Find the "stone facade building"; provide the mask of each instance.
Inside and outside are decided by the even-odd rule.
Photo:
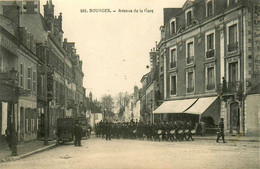
[[[157,53],[159,72],[159,78],[158,82],[160,95],[162,104],[154,111],[155,119],[166,120],[171,120],[182,119],[196,121],[207,118],[213,119],[214,123],[217,125],[221,117],[225,119],[225,128],[227,132],[234,133],[254,134],[259,133],[259,112],[260,108],[259,101],[260,97],[259,82],[260,78],[259,67],[260,60],[259,49],[259,1],[247,0],[187,0],[182,8],[164,8],[164,25],[160,27],[161,33],[161,39],[157,46]]]
[[[8,71],[13,68],[18,71],[18,84],[20,92],[18,102],[14,105],[16,115],[15,119],[16,129],[18,133],[18,139],[21,141],[28,141],[44,135],[44,126],[47,125],[50,137],[54,138],[57,118],[62,117],[86,117],[84,101],[85,95],[83,85],[83,79],[84,75],[82,69],[82,62],[76,51],[74,42],[68,42],[66,38],[63,41],[62,16],[61,12],[58,17],[54,16],[54,6],[51,0],[46,2],[44,6],[44,17],[40,12],[40,0],[33,0],[29,1],[4,1],[0,3],[1,10],[1,36],[3,43],[1,43],[0,68],[2,72]],[[6,118],[1,120],[1,135],[3,135],[4,130],[9,123],[8,120],[9,105],[8,100],[0,99],[3,103],[1,106],[1,115]],[[48,123],[44,123],[45,119],[45,115],[47,115]]]

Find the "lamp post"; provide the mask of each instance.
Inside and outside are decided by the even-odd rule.
[[[150,118],[151,116],[151,121],[153,124],[153,99],[151,97],[150,101],[151,105],[151,115]]]
[[[44,135],[44,145],[49,145],[48,140],[49,121],[48,123],[49,116],[48,118],[49,112],[48,114],[49,109],[49,105],[47,91],[47,42],[46,40],[44,47],[44,53],[45,51],[44,56],[45,54],[44,59],[44,72],[45,76],[44,87],[45,100],[45,104],[44,108],[45,106],[44,117],[44,126],[45,130]]]
[[[17,152],[17,141],[18,143],[17,133],[15,129],[15,102],[19,101],[18,100],[18,95],[17,91],[18,83],[17,75],[17,71],[13,68],[10,72],[12,81],[12,85],[14,89],[13,88],[13,92],[15,92],[14,97],[15,95],[15,100],[11,102],[11,110],[12,116],[10,117],[12,117],[11,121],[12,119],[11,128],[11,154],[12,156],[16,156],[18,155]]]

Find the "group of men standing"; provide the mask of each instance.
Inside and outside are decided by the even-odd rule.
[[[191,122],[177,121],[172,122],[152,123],[149,121],[148,123],[136,122],[115,123],[106,121],[107,122],[102,121],[95,126],[96,137],[106,138],[106,140],[111,140],[112,137],[117,139],[121,138],[126,139],[142,139],[146,138],[148,140],[154,141],[158,140],[167,141],[174,141],[172,140],[180,141],[187,140],[185,141],[193,140],[193,134],[202,135],[201,125],[196,125]],[[219,142],[219,139],[222,137],[223,142],[226,143],[224,136],[224,125],[223,118],[221,118],[221,122],[219,123],[219,127],[220,131],[217,134],[217,142]]]
[[[154,124],[150,122],[146,123],[139,122],[141,123],[130,121],[132,122],[121,123],[103,122],[102,121],[96,125],[96,136],[104,138],[106,135],[106,140],[111,140],[111,137],[119,139],[119,138],[130,139],[142,139],[147,138],[147,140],[159,140],[166,141],[170,140],[172,141],[175,139],[179,141],[188,140],[193,140],[192,134],[192,130],[194,130],[194,126],[195,125],[190,122],[177,121],[175,122],[168,122],[156,123]]]

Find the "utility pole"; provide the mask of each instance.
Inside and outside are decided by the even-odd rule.
[[[44,84],[44,91],[45,103],[44,110],[45,108],[44,113],[44,126],[45,130],[44,135],[44,145],[49,145],[48,140],[48,127],[49,123],[48,122],[48,118],[49,104],[47,96],[47,42],[45,42],[44,51],[44,73],[45,77]]]
[[[17,71],[13,68],[10,72],[11,74],[12,86],[15,98],[15,100],[9,103],[11,103],[11,118],[12,116],[11,123],[11,154],[12,156],[16,156],[18,155],[17,152],[17,141],[18,143],[17,133],[15,127],[16,126],[15,123],[15,103],[18,102],[18,84]]]

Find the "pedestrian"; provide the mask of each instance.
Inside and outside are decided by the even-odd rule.
[[[107,121],[106,120],[105,126],[105,130],[106,140],[111,140],[111,131],[112,127],[111,124]]]
[[[217,132],[217,137],[216,142],[219,142],[220,137],[222,137],[223,143],[227,143],[226,142],[224,138],[224,120],[222,117],[221,120],[219,124],[219,128],[220,130],[221,131]]]
[[[185,137],[186,137],[186,140],[189,141],[191,139],[193,142],[194,140],[192,136],[191,130],[193,129],[192,123],[190,122],[188,122],[187,126],[188,132]]]
[[[81,146],[81,139],[83,134],[83,130],[77,121],[74,128],[75,141],[74,142],[75,147],[76,146]]]
[[[203,136],[202,133],[202,123],[200,121],[198,124],[197,122],[196,133],[197,137],[198,135]]]
[[[6,143],[8,144],[10,151],[11,149],[11,132],[10,128],[7,128],[5,131],[5,137]]]

